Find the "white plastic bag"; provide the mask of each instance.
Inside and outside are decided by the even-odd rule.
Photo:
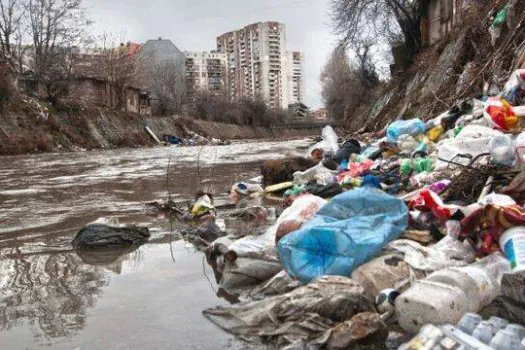
[[[256,254],[276,256],[275,245],[277,231],[282,223],[289,221],[295,221],[302,224],[312,218],[327,201],[314,195],[306,194],[297,198],[290,207],[283,211],[276,223],[269,228],[265,233],[255,236],[247,236],[236,241],[228,249],[235,252],[239,256],[248,256]]]
[[[308,157],[310,157],[313,150],[318,149],[322,150],[326,156],[328,154],[335,155],[339,149],[338,142],[338,137],[334,130],[331,126],[326,126],[322,132],[322,141],[312,146],[308,150]]]
[[[468,165],[472,158],[484,153],[489,153],[489,144],[493,137],[501,135],[503,134],[499,131],[495,130],[491,128],[479,125],[467,125],[455,139],[447,139],[439,143],[437,147],[438,151],[438,158],[440,158],[436,164],[435,170],[442,170],[446,168],[451,164],[446,161],[452,161],[459,164]],[[457,156],[458,155],[469,155],[471,159]]]

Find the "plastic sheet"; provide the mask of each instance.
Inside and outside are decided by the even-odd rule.
[[[206,317],[223,329],[247,341],[256,341],[262,338],[274,348],[281,348],[294,342],[312,340],[317,338],[340,322],[348,320],[358,313],[370,311],[374,311],[374,304],[364,296],[364,290],[358,283],[348,278],[331,276],[324,277],[309,285],[298,288],[286,294],[267,298],[262,300],[231,306],[221,306],[206,310],[203,312]]]
[[[425,247],[416,242],[409,240],[397,240],[389,244],[389,248],[404,253],[404,260],[412,267],[418,270],[429,271],[436,271],[448,267],[454,267],[465,266],[475,261],[476,257],[475,252],[472,248],[451,237],[445,236],[442,240],[432,247]]]
[[[484,126],[476,125],[467,125],[456,138],[444,140],[438,144],[438,161],[435,166],[434,170],[443,170],[452,165],[448,162],[453,162],[465,165],[468,165],[472,160],[475,157],[485,153],[489,153],[489,144],[493,137],[501,135],[503,134],[501,132]],[[462,157],[466,155],[469,157]]]
[[[346,192],[334,198],[320,210],[318,214],[301,229],[286,236],[278,244],[279,257],[287,272],[305,283],[325,275],[331,275],[350,276],[353,270],[378,254],[384,245],[398,237],[406,228],[408,224],[408,210],[404,202],[377,189],[366,187]]]

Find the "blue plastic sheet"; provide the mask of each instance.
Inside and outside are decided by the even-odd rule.
[[[316,216],[299,230],[291,233],[280,240],[278,246],[278,252],[280,260],[288,274],[306,283],[326,275],[350,276],[353,270],[379,254],[384,246],[397,238],[408,226],[408,209],[403,201],[384,192],[370,187],[366,187],[346,192],[335,197],[327,204],[320,209]]]

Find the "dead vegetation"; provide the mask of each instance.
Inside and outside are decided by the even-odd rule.
[[[507,1],[488,1],[488,3],[473,4],[461,17],[463,22],[437,44],[424,50],[415,56],[413,65],[404,72],[394,77],[378,94],[379,98],[361,106],[347,124],[349,131],[357,131],[368,132],[382,129],[390,122],[401,117],[407,119],[416,117],[425,120],[432,118],[451,108],[458,101],[483,94],[485,85],[501,88],[512,71],[516,69],[519,63],[523,64],[525,49],[525,2],[517,1],[499,39],[492,45],[489,30],[494,15]]]

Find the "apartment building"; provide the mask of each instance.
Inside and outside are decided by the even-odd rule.
[[[227,54],[227,79],[226,92],[231,99],[239,99],[244,97],[255,98],[263,98],[271,108],[287,108],[289,104],[301,101],[304,88],[298,85],[305,84],[302,78],[302,55],[290,55],[287,51],[286,29],[285,25],[277,22],[259,22],[245,27],[241,29],[223,34],[217,38],[217,51]],[[293,68],[295,63],[299,68],[295,70],[300,76],[295,76],[298,86],[294,98],[294,88],[293,84],[294,76]]]
[[[225,93],[226,84],[227,56],[225,53],[217,52],[185,52],[185,63],[186,87],[187,97],[189,101],[193,101],[196,91],[206,91],[214,95],[219,95]]]
[[[288,82],[287,86],[288,92],[288,104],[303,103],[305,95],[304,72],[304,53],[293,51],[295,52],[287,52],[287,76]]]

